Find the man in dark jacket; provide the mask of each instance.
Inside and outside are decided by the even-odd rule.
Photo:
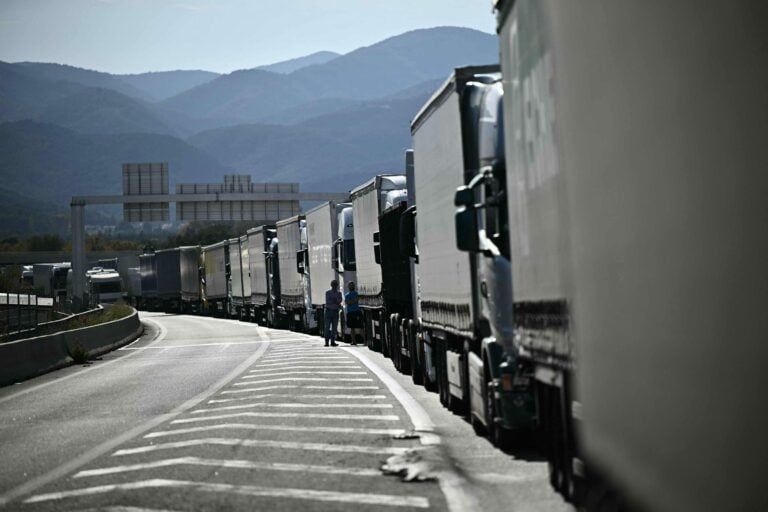
[[[337,346],[336,340],[337,332],[337,328],[339,317],[339,312],[341,308],[343,299],[341,292],[337,289],[339,285],[337,279],[330,282],[331,289],[326,291],[325,296],[324,330],[325,342],[325,346],[329,346],[329,341],[331,346]]]

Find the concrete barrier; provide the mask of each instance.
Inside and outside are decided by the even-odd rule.
[[[134,310],[132,314],[126,317],[102,324],[0,344],[0,387],[34,377],[53,370],[67,366],[73,363],[70,353],[78,343],[88,350],[91,356],[98,356],[128,343],[141,335],[143,329],[139,320],[138,313]]]

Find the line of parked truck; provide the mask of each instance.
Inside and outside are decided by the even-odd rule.
[[[759,392],[768,388],[765,369],[768,298],[766,280],[768,168],[766,100],[766,9],[737,1],[709,10],[690,0],[660,10],[641,2],[497,0],[501,66],[458,67],[414,117],[405,173],[381,174],[351,191],[349,203],[325,203],[304,214],[250,230],[242,236],[205,247],[183,247],[141,256],[139,305],[228,316],[311,333],[322,326],[324,295],[331,279],[357,283],[367,345],[388,355],[398,369],[438,393],[442,403],[467,417],[500,445],[524,432],[535,432],[548,461],[551,485],[568,500],[589,510],[765,510],[763,486],[768,416]]]

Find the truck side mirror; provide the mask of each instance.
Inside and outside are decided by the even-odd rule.
[[[457,188],[455,195],[454,202],[455,206],[463,206],[469,208],[474,207],[475,202],[475,198],[474,191],[470,187],[462,186]]]
[[[380,236],[380,232],[373,232],[373,240],[374,258],[376,263],[380,265],[381,263],[381,255]]]
[[[415,227],[416,212],[415,207],[409,207],[400,218],[400,241],[399,239],[400,252],[402,256],[411,257],[416,257],[417,255],[415,239],[416,231]]]
[[[465,207],[456,212],[455,217],[455,221],[456,241],[457,247],[460,251],[471,252],[479,252],[479,239],[477,225],[477,212],[475,208]]]

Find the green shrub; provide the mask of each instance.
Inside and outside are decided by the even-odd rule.
[[[76,341],[72,347],[67,344],[67,350],[68,354],[73,360],[77,364],[83,364],[87,362],[90,358],[90,353],[88,349],[83,345],[79,342]]]

